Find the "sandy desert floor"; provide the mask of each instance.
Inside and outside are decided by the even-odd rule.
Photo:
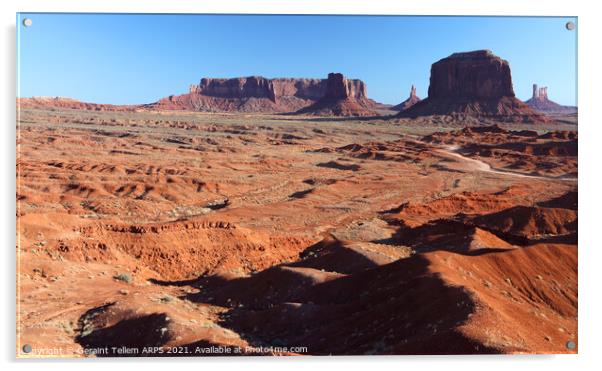
[[[567,353],[567,341],[577,342],[577,130],[570,121],[542,126],[523,125],[464,128],[470,123],[445,119],[342,119],[276,115],[247,115],[158,112],[98,112],[81,110],[28,108],[20,111],[17,145],[18,354],[22,356],[142,355],[309,354]],[[29,343],[34,351],[28,355],[21,353],[21,346]]]

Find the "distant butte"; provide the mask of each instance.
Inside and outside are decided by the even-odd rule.
[[[338,116],[372,116],[379,115],[374,110],[387,110],[392,106],[379,103],[367,97],[366,85],[362,80],[345,78],[341,73],[330,73],[327,79],[301,78],[278,78],[270,79],[260,76],[229,78],[202,78],[199,83],[190,86],[188,93],[168,96],[152,103],[137,105],[116,105],[89,103],[61,97],[49,97],[17,98],[18,107],[50,107],[104,111],[124,111],[147,110],[155,111],[174,110],[205,112],[258,113],[299,113],[313,115]]]
[[[480,50],[462,53],[455,53],[446,58],[440,60],[432,65],[428,97],[399,114],[402,117],[412,117],[434,115],[462,115],[493,118],[501,121],[514,122],[546,122],[546,117],[515,97],[512,82],[510,68],[508,62],[495,55],[490,50]]]
[[[411,85],[410,95],[406,100],[399,104],[392,107],[391,110],[397,111],[401,112],[406,110],[411,107],[415,104],[421,101],[422,100],[418,97],[416,93],[416,89],[414,85]]]
[[[339,74],[334,74],[327,79],[290,78],[277,78],[273,79],[257,76],[224,79],[212,78],[203,78],[198,85],[192,85],[187,94],[167,97],[143,107],[156,110],[181,110],[215,112],[293,113],[303,109],[306,114],[345,115],[361,116],[375,113],[367,111],[368,107],[377,107],[378,103],[366,98],[366,84],[360,80],[348,80]]]
[[[379,114],[374,111],[375,107],[375,103],[367,98],[367,91],[365,83],[360,80],[352,80],[348,79],[339,73],[329,73],[326,83],[326,91],[323,97],[313,104],[296,112],[296,113],[326,116],[376,116]]]
[[[145,108],[160,110],[180,110],[214,112],[253,112],[266,113],[293,112],[314,103],[322,97],[326,90],[325,80],[317,79],[293,78],[282,78],[270,79],[260,76],[249,76],[251,77],[223,78],[203,78],[198,85],[191,85],[187,94],[166,97],[154,103],[145,106]]]
[[[84,102],[70,98],[56,96],[58,97],[36,96],[38,97],[24,98],[17,98],[17,106],[23,108],[51,107],[56,108],[77,109],[95,111],[134,111],[139,107],[135,105],[123,105],[101,104]]]
[[[61,97],[47,97],[17,98],[18,107],[48,107],[102,111],[155,111],[174,110],[202,112],[257,113],[275,114],[282,113],[327,116],[356,116],[360,117],[377,116],[397,111],[397,117],[442,116],[487,118],[504,122],[546,122],[550,120],[545,114],[572,114],[577,112],[577,107],[563,106],[548,99],[546,87],[539,87],[534,84],[533,97],[525,103],[515,97],[509,63],[487,50],[479,50],[469,52],[455,53],[434,63],[431,67],[428,97],[422,100],[416,95],[416,88],[412,85],[408,99],[395,106],[382,104],[368,98],[366,82],[358,79],[349,79],[340,73],[330,73],[327,79],[305,78],[269,78],[258,76],[227,78],[202,78],[198,84],[192,84],[186,94],[168,96],[152,103],[135,105],[118,105],[89,103]]]
[[[573,106],[564,106],[550,100],[549,101],[547,90],[548,92],[548,87],[540,87],[539,88],[537,84],[533,84],[533,93],[532,98],[526,101],[525,103],[534,109],[541,112],[548,113],[560,113],[564,114],[577,112],[577,107]]]

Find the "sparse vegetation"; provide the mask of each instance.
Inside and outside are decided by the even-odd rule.
[[[35,211],[22,207],[22,224],[32,237],[22,246],[37,253],[21,279],[39,290],[23,293],[23,309],[33,313],[41,303],[60,319],[63,301],[84,311],[101,299],[118,301],[98,322],[91,311],[73,329],[83,337],[119,324],[121,313],[161,311],[167,317],[152,330],[159,339],[173,330],[175,342],[192,340],[179,325],[203,330],[195,332],[201,336],[241,337],[253,344],[288,345],[301,334],[311,344],[310,352],[364,351],[381,354],[415,346],[416,336],[436,342],[451,332],[470,330],[484,352],[488,346],[524,350],[557,346],[557,340],[576,336],[576,319],[572,306],[576,299],[576,273],[566,265],[547,264],[560,258],[570,262],[574,250],[565,247],[517,249],[523,241],[504,232],[489,233],[502,224],[493,220],[484,231],[471,224],[475,218],[524,204],[548,200],[568,190],[573,183],[537,180],[474,170],[467,160],[438,149],[445,144],[482,144],[480,138],[509,141],[509,133],[450,133],[462,125],[451,119],[434,128],[432,118],[364,121],[279,115],[227,115],[184,112],[99,112],[57,109],[51,116],[45,111],[22,110],[21,116],[32,120],[22,123],[23,203],[40,200],[34,191],[42,187],[67,197],[38,202]],[[532,298],[542,293],[556,306],[538,303],[542,314],[528,314],[550,324],[545,332],[520,333],[521,341],[493,342],[487,315],[511,318],[532,309]],[[66,212],[70,203],[63,226],[77,232],[65,237],[63,249],[59,251],[55,232],[35,237],[43,217]],[[329,308],[343,305],[350,315],[339,319]],[[90,289],[101,284],[108,298],[96,298]],[[433,136],[432,144],[417,138],[435,132],[450,132]],[[494,336],[509,335],[508,329],[496,327]],[[71,331],[66,322],[59,330],[63,337]],[[568,208],[559,201],[543,207]],[[378,340],[390,329],[395,330],[379,344]],[[154,272],[152,281],[142,281],[148,272]],[[555,315],[557,306],[570,315]],[[518,264],[525,277],[514,274]],[[175,325],[166,326],[170,315]],[[553,144],[554,138],[538,141]],[[507,156],[482,160],[511,159]]]
[[[129,284],[130,283],[132,282],[132,278],[130,274],[128,273],[119,273],[115,275],[114,274],[113,279],[124,282]]]

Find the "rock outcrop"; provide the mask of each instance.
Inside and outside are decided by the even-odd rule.
[[[194,93],[209,96],[227,98],[266,98],[276,103],[276,99],[272,80],[267,79],[259,76],[252,76],[243,78],[223,79],[205,78],[201,79],[200,84],[194,89]]]
[[[431,68],[430,83],[427,98],[398,114],[403,117],[411,117],[433,115],[461,115],[492,118],[500,121],[519,122],[545,122],[546,118],[515,97],[512,82],[510,68],[508,62],[496,56],[490,50],[480,50],[470,52],[456,53],[433,64]]]
[[[305,114],[325,116],[374,116],[379,114],[374,111],[376,107],[375,102],[367,98],[367,91],[365,83],[360,80],[352,80],[348,79],[339,73],[329,73],[326,83],[326,90],[323,96],[315,103],[298,111],[299,114]]]
[[[17,98],[17,108],[48,108],[48,107],[64,109],[72,109],[96,111],[134,111],[139,107],[135,105],[117,105],[92,103],[84,102],[70,98],[64,97],[55,97],[37,96],[39,97],[23,98]]]
[[[294,112],[312,105],[321,100],[332,102],[339,101],[361,102],[367,106],[375,106],[379,104],[367,98],[366,85],[362,80],[347,80],[341,74],[339,78],[334,76],[332,81],[328,79],[280,78],[270,79],[258,76],[225,79],[209,78],[203,78],[198,85],[191,85],[187,94],[166,97],[154,103],[143,106],[148,109],[167,110],[184,110],[214,112],[261,112],[265,113]],[[336,111],[343,115],[354,109],[344,109]]]
[[[321,79],[297,78],[277,78],[272,80],[273,86],[275,96],[282,100],[288,97],[292,97],[309,101],[317,101],[326,93],[326,84],[325,80]]]
[[[349,80],[340,73],[329,73],[328,78],[326,81],[326,91],[323,97],[326,100],[337,100],[352,99],[359,100],[367,98],[367,93],[366,86],[362,80]]]
[[[145,105],[145,108],[161,110],[181,110],[215,112],[293,112],[314,103],[323,96],[326,90],[325,80],[317,79],[284,78],[270,79],[258,76],[235,78],[203,78],[198,85],[191,85],[187,94],[166,97],[154,103]]]
[[[406,110],[421,100],[417,95],[416,93],[416,89],[414,85],[411,86],[410,96],[406,100],[399,104],[392,107],[391,110],[397,111],[401,112]]]
[[[498,98],[507,96],[514,97],[510,68],[508,62],[494,55],[491,51],[483,50],[463,53],[456,53],[437,62],[432,66],[428,96],[433,98],[482,99]]]
[[[168,96],[150,104],[132,105],[112,105],[81,102],[69,98],[49,97],[19,98],[16,103],[20,107],[48,107],[81,109],[103,111],[144,110],[174,110],[212,112],[275,113],[294,113],[304,108],[313,107],[305,113],[325,115],[360,116],[376,115],[371,109],[389,110],[390,106],[378,103],[368,98],[366,85],[362,80],[346,79],[342,74],[331,74],[328,79],[292,78],[280,78],[270,79],[259,76],[232,78],[202,78],[198,84],[190,85],[186,94]]]
[[[548,87],[540,87],[539,88],[537,84],[533,84],[533,93],[532,98],[526,101],[525,103],[534,109],[538,111],[550,114],[571,114],[577,112],[577,107],[571,106],[565,106],[549,100],[547,91]]]

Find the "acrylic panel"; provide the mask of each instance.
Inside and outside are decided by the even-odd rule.
[[[577,17],[518,17],[170,14],[89,14],[17,13],[17,357],[99,357],[321,355],[541,354],[577,353]]]

